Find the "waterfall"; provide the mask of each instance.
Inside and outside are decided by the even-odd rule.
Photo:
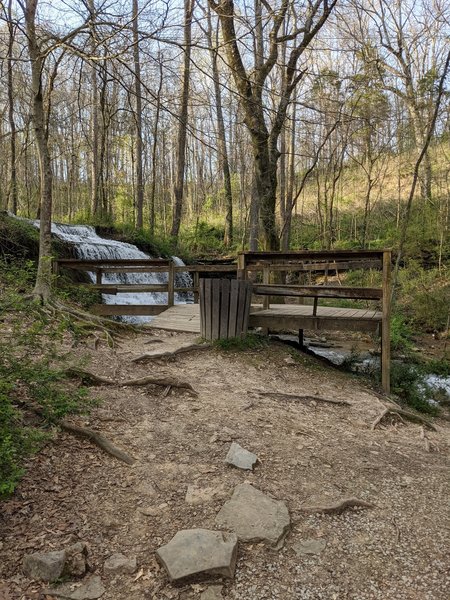
[[[134,245],[100,237],[92,226],[76,225],[69,225],[52,223],[52,234],[73,246],[76,257],[80,259],[91,260],[118,259],[147,259],[152,257],[141,251]],[[106,284],[161,284],[168,282],[168,273],[104,273],[102,282]],[[107,294],[102,294],[103,302],[107,304],[167,304],[167,292],[147,292],[145,293],[119,293],[115,295]],[[192,287],[192,280],[188,272],[180,272],[175,275],[175,287]],[[189,303],[193,301],[191,293],[175,293],[175,303]],[[134,323],[151,321],[151,316],[125,316],[121,319]],[[183,261],[178,257],[173,257],[176,265],[184,266]],[[87,272],[90,278],[95,284],[95,273]],[[39,221],[30,221],[34,226],[39,227]]]

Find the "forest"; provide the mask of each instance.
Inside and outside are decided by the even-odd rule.
[[[245,247],[267,249],[396,246],[413,241],[432,252],[437,265],[447,257],[449,177],[449,97],[447,92],[449,9],[446,2],[427,0],[421,2],[369,0],[234,3],[230,0],[215,1],[119,2],[14,2],[2,2],[0,37],[0,115],[0,207],[33,219],[51,202],[51,218],[63,222],[121,225],[213,252]]]
[[[161,600],[396,600],[448,598],[448,480],[450,449],[450,3],[446,0],[0,0],[0,567],[0,599],[85,598]],[[281,297],[291,285],[291,307],[305,309],[316,330],[286,330],[280,326],[274,339],[265,325],[242,325],[240,337],[204,341],[199,308],[193,304],[208,277],[232,266],[234,277],[246,272],[242,251],[310,251],[311,261],[289,279],[278,263],[260,270],[252,283],[224,280],[226,289],[245,283],[246,316],[260,317],[277,285]],[[145,316],[146,321],[119,319],[105,297],[119,294],[123,280],[101,279],[118,265],[84,266],[84,274],[70,272],[74,237],[78,246],[131,247],[129,273],[145,273],[136,286],[168,299],[127,314]],[[176,308],[179,290],[188,290],[178,305],[191,310],[199,329],[153,327],[150,319]],[[334,324],[346,310],[367,328],[323,334],[316,318],[318,298]],[[344,266],[329,277],[328,257],[318,265],[315,251],[340,252]],[[263,300],[251,315],[251,289],[258,285]]]

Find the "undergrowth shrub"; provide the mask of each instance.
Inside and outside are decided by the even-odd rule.
[[[400,398],[404,404],[419,411],[435,415],[439,412],[434,400],[434,392],[431,387],[424,382],[424,375],[420,368],[415,365],[393,361],[391,365],[391,391]]]
[[[229,351],[259,350],[268,346],[269,342],[267,337],[250,333],[244,336],[215,340],[213,345],[220,350]]]
[[[64,335],[70,335],[70,319],[62,320],[52,319],[42,311],[41,307],[30,302],[26,297],[30,292],[33,279],[33,271],[27,263],[22,266],[3,262],[0,266],[0,475],[0,499],[13,492],[24,471],[23,465],[26,457],[37,450],[50,435],[50,426],[56,423],[67,414],[87,411],[93,402],[89,397],[86,388],[78,387],[66,378],[64,366],[67,358],[58,349]]]

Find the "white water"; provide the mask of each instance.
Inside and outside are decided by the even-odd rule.
[[[118,259],[146,259],[153,258],[141,251],[135,245],[103,238],[97,235],[94,227],[90,226],[69,225],[52,223],[52,234],[64,241],[73,245],[76,257],[80,259],[91,260]],[[144,304],[148,305],[157,304],[167,304],[167,292],[147,292],[145,293],[119,293],[115,295],[107,294],[102,294],[103,302],[107,304]],[[103,273],[102,284],[160,284],[167,283],[168,273]],[[192,287],[192,281],[189,273],[176,273],[176,287]],[[192,302],[191,294],[185,293],[180,294],[175,293],[175,303],[181,303]],[[136,323],[150,321],[152,317],[121,317],[125,320]],[[183,261],[177,257],[172,257],[176,265],[184,265]],[[95,282],[95,274],[90,272],[88,274],[94,284]],[[31,221],[35,226],[39,228],[39,221]]]

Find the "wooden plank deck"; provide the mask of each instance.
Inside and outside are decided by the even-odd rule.
[[[353,330],[376,331],[381,323],[382,316],[381,312],[362,309],[354,309],[330,307],[318,307],[316,316],[312,315],[312,305],[283,305],[279,304],[265,310],[256,304],[251,307],[249,327],[261,327],[276,330],[320,329],[324,330],[343,329]],[[200,317],[198,304],[180,304],[169,308],[155,317],[147,326],[153,328],[171,331],[200,334]]]

